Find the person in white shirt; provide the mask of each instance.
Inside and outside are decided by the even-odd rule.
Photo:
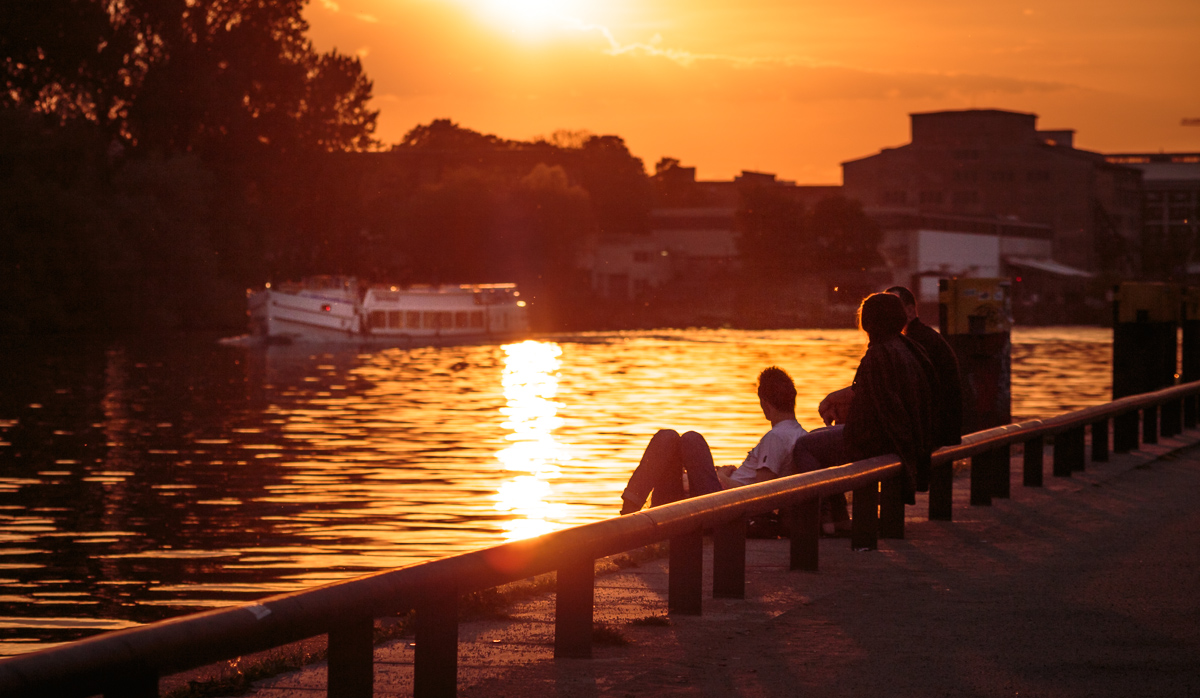
[[[763,370],[758,377],[757,391],[763,415],[772,424],[771,428],[750,452],[740,467],[730,466],[715,467],[708,444],[700,434],[690,431],[682,434],[670,429],[660,430],[653,436],[622,494],[621,515],[640,511],[650,497],[652,506],[658,506],[691,496],[707,494],[728,488],[760,482],[780,476],[791,465],[794,446],[797,439],[806,432],[795,418],[796,387],[788,374],[777,367],[771,366]],[[684,486],[683,472],[687,472],[687,492]]]

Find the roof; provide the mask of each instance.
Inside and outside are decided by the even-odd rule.
[[[1051,274],[1057,276],[1083,278],[1094,278],[1095,274],[1065,265],[1050,259],[1044,259],[1014,256],[1005,256],[1004,261],[1009,265],[1031,269]]]

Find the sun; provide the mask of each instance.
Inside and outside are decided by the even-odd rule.
[[[477,0],[478,7],[489,19],[502,25],[512,31],[525,34],[536,34],[576,26],[581,22],[576,15],[579,3],[568,0]]]

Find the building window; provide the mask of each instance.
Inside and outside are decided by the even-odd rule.
[[[459,311],[455,313],[455,327],[458,328],[464,329],[469,327],[469,315],[467,311]]]
[[[884,191],[880,193],[880,203],[886,205],[904,205],[906,202],[906,192],[902,190],[892,190],[890,191]]]
[[[943,203],[943,192],[939,191],[922,191],[920,194],[920,203],[924,205],[939,205]]]

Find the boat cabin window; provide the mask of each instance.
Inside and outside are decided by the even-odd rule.
[[[438,326],[442,328],[449,328],[453,327],[453,313],[449,312],[438,312],[439,322]]]
[[[469,328],[469,313],[465,311],[459,311],[455,313],[455,328]]]
[[[368,325],[373,328],[382,327],[386,326],[386,315],[384,311],[371,311],[368,318]]]
[[[437,329],[437,320],[438,314],[434,312],[426,312],[422,314],[423,316],[423,327],[427,329]]]
[[[484,325],[483,311],[472,311],[470,314],[470,326],[473,328],[482,328]]]
[[[421,313],[418,311],[407,311],[407,327],[415,329],[421,327]]]
[[[401,312],[399,311],[388,311],[388,326],[394,328],[402,327]]]

